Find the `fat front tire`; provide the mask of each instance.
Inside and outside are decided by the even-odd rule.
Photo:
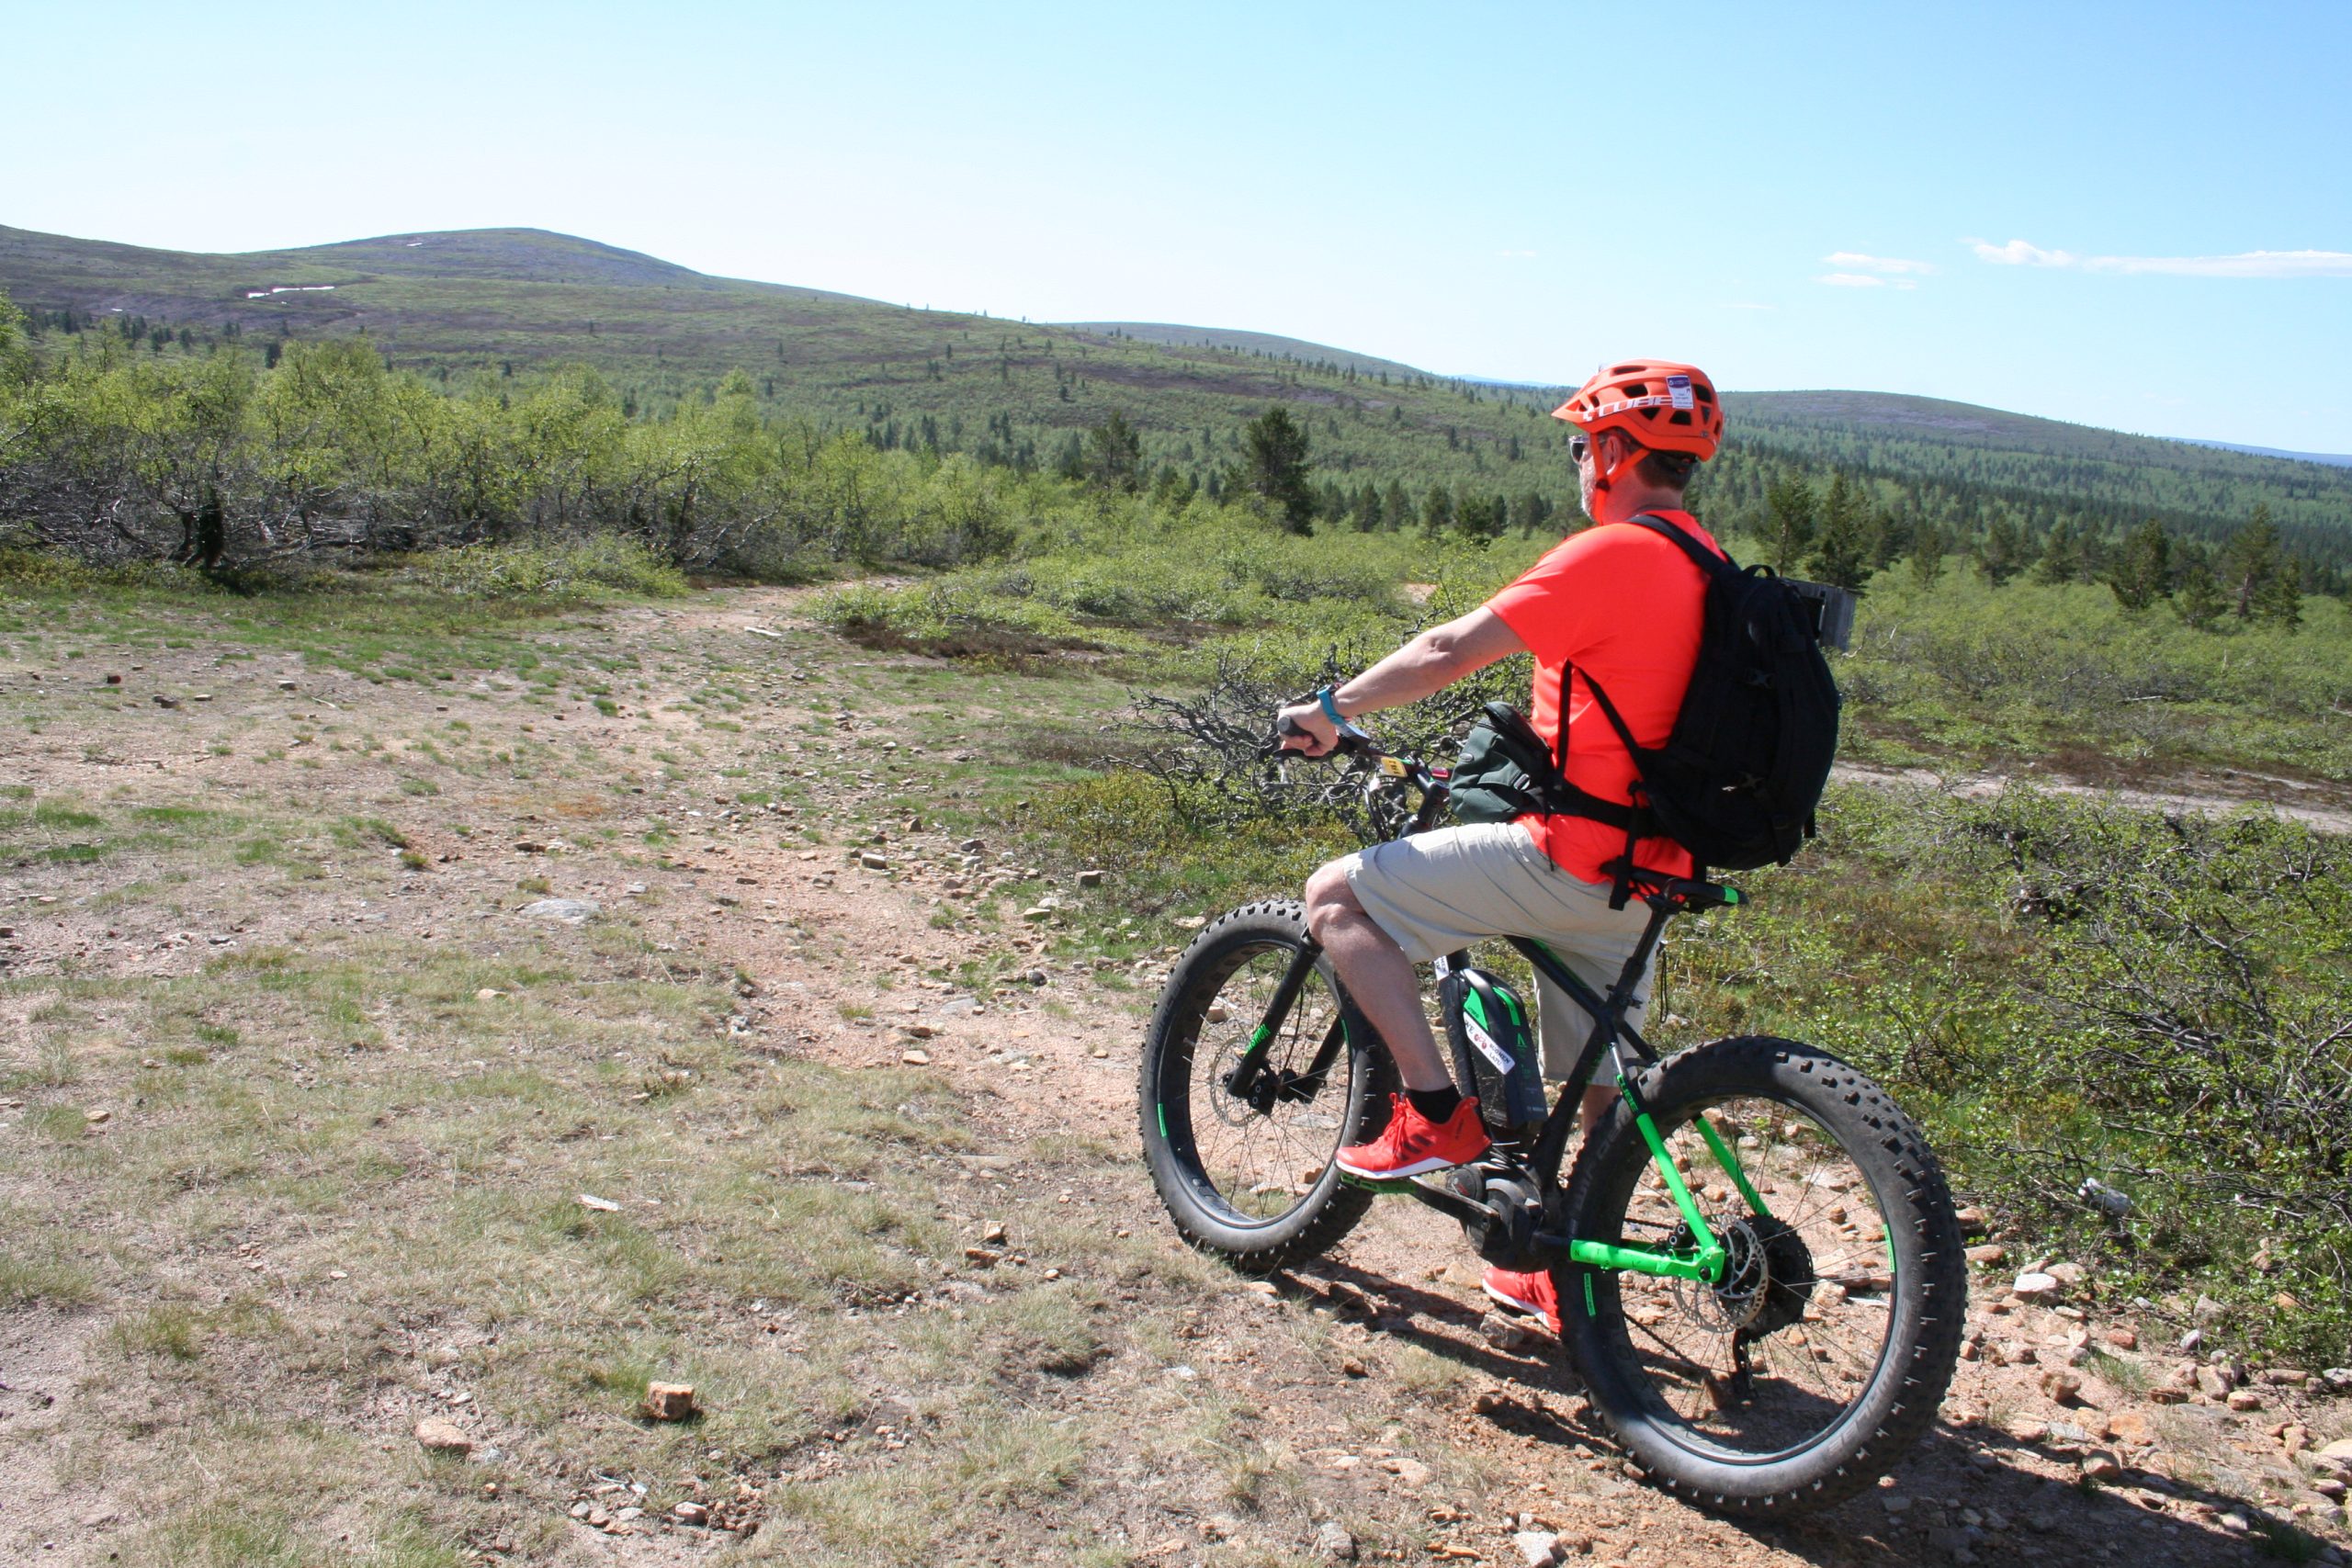
[[[1248,1048],[1283,977],[1307,942],[1303,905],[1284,899],[1251,904],[1221,917],[1202,931],[1175,964],[1149,1026],[1140,1069],[1140,1134],[1151,1176],[1180,1235],[1251,1273],[1272,1272],[1321,1254],[1350,1231],[1370,1206],[1373,1193],[1343,1182],[1332,1157],[1338,1147],[1375,1135],[1387,1112],[1392,1071],[1358,1016],[1347,1008],[1328,959],[1318,956],[1296,999],[1272,1034],[1261,1083],[1282,1090],[1253,1102],[1229,1094],[1223,1081]],[[1334,1040],[1338,1047],[1319,1072],[1315,1061]]]
[[[1666,1147],[1729,1258],[1720,1282],[1684,1281],[1564,1262],[1555,1270],[1567,1353],[1615,1436],[1654,1483],[1707,1510],[1736,1516],[1791,1515],[1829,1506],[1868,1488],[1932,1423],[1952,1374],[1964,1325],[1966,1274],[1959,1226],[1941,1168],[1915,1124],[1868,1077],[1816,1047],[1770,1037],[1741,1037],[1694,1049],[1648,1069],[1637,1086]],[[1578,1157],[1567,1195],[1572,1235],[1578,1239],[1673,1248],[1690,1236],[1637,1124],[1622,1102]],[[1700,1122],[1702,1115],[1766,1208],[1759,1215],[1713,1154]]]

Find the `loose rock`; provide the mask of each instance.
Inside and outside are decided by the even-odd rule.
[[[1358,1556],[1358,1548],[1355,1540],[1346,1529],[1335,1522],[1327,1522],[1318,1527],[1313,1543],[1313,1551],[1321,1559],[1335,1562],[1354,1562]]]
[[[648,1386],[645,1402],[645,1412],[655,1420],[676,1421],[687,1419],[696,1414],[695,1389],[691,1385],[650,1382]]]
[[[518,913],[528,918],[557,919],[576,925],[600,913],[600,906],[593,900],[564,898],[542,898],[524,907]]]
[[[462,1455],[470,1451],[474,1445],[471,1438],[454,1423],[439,1417],[428,1417],[417,1423],[414,1432],[415,1440],[426,1452]]]
[[[1514,1533],[1512,1540],[1528,1568],[1545,1568],[1558,1560],[1558,1539],[1554,1533],[1544,1531],[1526,1530]]]

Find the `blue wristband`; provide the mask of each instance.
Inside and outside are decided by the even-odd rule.
[[[1348,722],[1339,710],[1334,700],[1335,687],[1328,685],[1318,690],[1317,697],[1323,712],[1336,727],[1345,727]]]

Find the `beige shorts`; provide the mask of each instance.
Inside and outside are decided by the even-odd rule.
[[[1638,900],[1612,911],[1607,884],[1587,884],[1556,865],[1516,824],[1485,824],[1440,829],[1372,846],[1340,860],[1357,901],[1413,962],[1423,963],[1481,941],[1516,934],[1543,942],[1580,979],[1604,996],[1615,982],[1647,923],[1649,909]],[[1593,1025],[1588,1011],[1538,974],[1538,1022],[1544,1072],[1561,1079],[1572,1070]],[[1626,1017],[1638,1028],[1651,993],[1657,956],[1654,950]],[[1607,1056],[1593,1068],[1596,1081],[1606,1078]]]

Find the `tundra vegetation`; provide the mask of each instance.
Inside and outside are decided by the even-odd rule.
[[[1317,468],[1321,414],[1256,405],[1216,465],[1154,458],[1169,434],[1111,410],[1050,461],[778,413],[747,373],[651,407],[584,366],[447,387],[351,339],[253,344],[0,318],[0,655],[28,669],[92,671],[91,656],[283,660],[417,699],[391,739],[307,708],[250,758],[292,783],[282,808],[172,778],[142,795],[12,789],[0,801],[0,858],[108,916],[132,910],[368,892],[433,875],[491,811],[574,800],[582,840],[640,865],[680,851],[683,812],[628,838],[595,825],[605,795],[723,782],[732,810],[802,812],[773,847],[837,859],[905,812],[1004,844],[1046,878],[1110,873],[1025,952],[979,910],[935,918],[982,957],[904,976],[988,991],[1033,956],[1091,967],[1104,999],[1142,1006],[1164,920],[1288,889],[1374,820],[1358,778],[1252,755],[1268,706],[1490,593],[1573,521],[1557,467],[1532,503],[1396,466],[1347,488]],[[681,1369],[718,1395],[704,1428],[662,1435],[651,1506],[730,1506],[734,1485],[859,1439],[917,1445],[922,1463],[761,1502],[850,1557],[918,1561],[961,1530],[1026,1510],[1059,1551],[1123,1560],[1084,1524],[1093,1443],[1051,1392],[1102,1359],[1174,1369],[1207,1279],[1076,1212],[1029,1230],[1031,1277],[958,1322],[895,1329],[881,1368],[912,1403],[877,1405],[868,1326],[962,1261],[989,1190],[938,1200],[938,1172],[970,1152],[967,1113],[917,1071],[839,1075],[787,1053],[723,1095],[744,976],[642,908],[626,919],[514,937],[489,953],[428,931],[241,944],[174,981],[104,973],[87,955],[1,984],[13,1165],[63,1200],[16,1189],[0,1231],[0,1304],[41,1312],[116,1311],[108,1366],[138,1395],[206,1412],[190,1450],[266,1501],[226,1512],[193,1493],[156,1539],[187,1562],[306,1562],[307,1488],[357,1483],[376,1462],[343,1409],[301,1412],[293,1438],[263,1443],[232,1388],[238,1359],[266,1344],[276,1394],[447,1343],[437,1387],[493,1404],[581,1475],[640,1461],[644,1383]],[[1692,500],[1736,551],[1863,589],[1856,648],[1839,660],[1852,759],[1917,778],[1833,789],[1819,838],[1792,867],[1747,878],[1750,908],[1683,923],[1655,1014],[1662,1044],[1758,1032],[1816,1040],[1883,1078],[1914,1113],[2017,1258],[2058,1251],[2091,1263],[2090,1298],[2304,1367],[2352,1361],[2352,936],[2344,840],[2260,809],[2260,797],[2344,811],[2352,761],[2352,612],[2340,596],[2343,527],[2312,512],[2210,530],[2115,513],[2025,520],[1989,486],[1820,462],[1755,443],[1704,477]],[[684,688],[604,629],[616,614],[677,610],[711,577],[808,584],[812,626],[782,648],[814,692],[888,716],[927,760],[854,754],[899,776],[886,800],[743,728],[773,672],[740,650]],[[1118,1461],[1137,1475],[1209,1466],[1237,1506],[1280,1508],[1289,1462],[1242,1406],[1153,1386]],[[308,1290],[347,1278],[357,1315],[290,1314],[263,1292],[143,1284],[260,1217]],[[439,1562],[484,1476],[434,1461],[397,1517],[373,1520],[380,1562]],[[1518,695],[1527,673],[1514,663],[1378,725],[1403,744],[1442,749],[1478,694]],[[2162,811],[2036,789],[2033,777],[2247,797],[2245,812]],[[29,738],[104,723],[51,683],[14,689],[0,717]],[[1126,1156],[1073,1138],[1023,1179],[1080,1192]],[[662,724],[614,750],[545,734],[562,707]],[[1267,1354],[1326,1371],[1340,1353],[1310,1319]],[[662,1173],[620,1214],[579,1206],[641,1168]],[[152,1211],[154,1234],[80,1247],[87,1226]],[[550,1526],[522,1511],[479,1527],[542,1550]],[[369,1216],[424,1180],[446,1193],[386,1228]],[[136,1095],[152,1117],[99,1135],[92,1114]],[[796,926],[790,952],[873,964]],[[537,862],[503,895],[561,891]],[[882,989],[838,999],[845,1021],[888,1002]]]

